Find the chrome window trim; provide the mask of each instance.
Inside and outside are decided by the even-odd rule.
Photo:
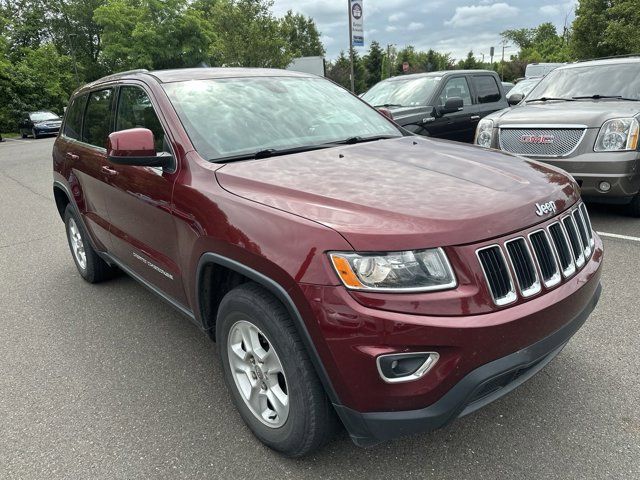
[[[394,353],[381,355],[376,358],[376,364],[378,372],[383,381],[390,384],[406,383],[407,382],[415,381],[425,376],[435,365],[441,356],[436,352],[407,352],[409,353],[395,354]],[[382,371],[380,364],[381,359],[390,356],[397,357],[410,356],[414,356],[416,355],[427,355],[425,362],[412,374],[403,377],[392,379],[385,376]]]
[[[531,238],[534,234],[540,233],[544,235],[545,240],[550,248],[551,254],[551,260],[555,267],[555,274],[547,281],[541,278],[543,283],[546,288],[551,288],[557,286],[562,280],[561,268],[558,260],[556,257],[555,247],[549,233],[544,229],[539,229],[528,234],[529,243],[533,245]],[[536,260],[539,269],[541,263],[536,253],[534,248],[532,248],[532,252]]]
[[[540,293],[542,289],[538,272],[534,259],[534,257],[526,239],[522,236],[516,237],[504,242],[505,247],[509,262],[516,279],[520,293],[524,298],[528,298]],[[508,250],[508,245],[515,242],[520,241],[521,239],[524,244],[526,249],[535,275],[535,281],[532,286],[524,290],[523,290],[517,275],[513,259]]]
[[[493,244],[476,250],[476,256],[483,272],[485,278],[485,282],[495,305],[500,306],[505,306],[515,302],[517,300],[517,296],[515,286],[510,268],[501,246],[498,244]],[[501,256],[507,271],[510,284],[510,291],[503,297],[499,299],[495,297],[488,280],[488,276],[486,270],[480,257],[480,252],[491,249],[497,248]]]

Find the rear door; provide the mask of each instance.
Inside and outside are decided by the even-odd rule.
[[[109,168],[113,173],[109,178],[108,204],[113,252],[119,261],[141,278],[155,286],[175,301],[186,305],[181,272],[177,264],[177,239],[176,228],[172,212],[172,199],[173,187],[177,174],[177,165],[168,169],[110,164]],[[157,152],[165,151],[172,154],[170,142],[152,101],[150,92],[146,91],[142,83],[119,86],[115,123],[115,131],[137,128],[147,128],[154,133]]]
[[[106,142],[111,126],[114,88],[103,88],[75,98],[69,109],[62,134],[59,150],[69,168],[64,170],[71,172],[68,179],[77,205],[84,222],[98,249],[104,251],[109,250],[110,242],[109,228],[110,224],[106,207],[105,196],[107,186],[106,181],[108,177],[106,155]]]
[[[473,85],[475,100],[478,106],[476,113],[476,120],[476,126],[480,119],[494,112],[508,107],[501,83],[496,76],[488,74],[478,74],[472,76],[471,80]],[[475,124],[474,129],[475,132]]]

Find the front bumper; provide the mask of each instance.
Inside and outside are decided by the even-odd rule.
[[[60,126],[50,127],[46,127],[43,126],[39,127],[34,127],[34,131],[39,135],[46,134],[56,134],[60,131]]]
[[[581,187],[582,198],[598,202],[627,203],[640,192],[640,152],[597,152],[583,153],[576,156],[565,158],[553,158],[529,157],[535,160],[555,166],[564,170],[571,174]],[[600,189],[600,184],[605,181],[611,185],[611,189],[606,192]]]
[[[584,323],[596,306],[601,293],[601,287],[598,283],[597,289],[588,303],[579,314],[563,327],[545,338],[516,352],[488,363],[470,372],[436,403],[422,409],[408,411],[376,412],[361,413],[344,406],[336,405],[336,410],[355,443],[360,446],[370,446],[393,438],[441,428],[455,419],[466,415],[502,397],[532,377],[549,363],[564,347],[570,339]]]

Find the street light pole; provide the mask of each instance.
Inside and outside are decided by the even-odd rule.
[[[347,0],[348,12],[349,34],[349,41],[350,63],[350,77],[351,91],[355,94],[354,61],[353,34],[352,16],[351,7],[351,0]]]
[[[505,49],[511,46],[509,45],[507,45],[507,41],[505,40],[503,40],[502,45],[502,53],[501,72],[501,80],[504,81],[504,65]]]

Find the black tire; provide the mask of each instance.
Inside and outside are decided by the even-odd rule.
[[[628,211],[631,216],[638,218],[640,218],[640,193],[634,197],[634,198],[628,207]]]
[[[293,321],[284,307],[276,298],[258,284],[246,283],[229,292],[222,300],[217,316],[216,333],[225,380],[237,408],[244,421],[258,439],[271,448],[289,457],[301,457],[318,449],[332,439],[339,424],[337,418],[312,365],[305,348],[298,335]],[[278,428],[267,426],[258,419],[247,405],[232,375],[228,352],[228,342],[231,329],[240,321],[248,322],[263,332],[269,344],[268,348],[274,348],[282,366],[286,381],[289,409],[287,418],[283,425]]]
[[[21,129],[21,137],[22,139],[26,139],[28,135],[23,131]]]
[[[32,128],[32,135],[34,139],[38,139],[39,137],[39,136],[34,128],[33,130]]]
[[[64,213],[65,229],[67,238],[72,257],[80,274],[84,280],[90,283],[98,283],[112,278],[116,272],[116,268],[108,265],[95,251],[92,247],[82,223],[78,218],[73,207],[69,204]],[[70,226],[73,222],[79,235],[84,250],[85,260],[85,265],[83,266],[76,255],[73,244]]]

